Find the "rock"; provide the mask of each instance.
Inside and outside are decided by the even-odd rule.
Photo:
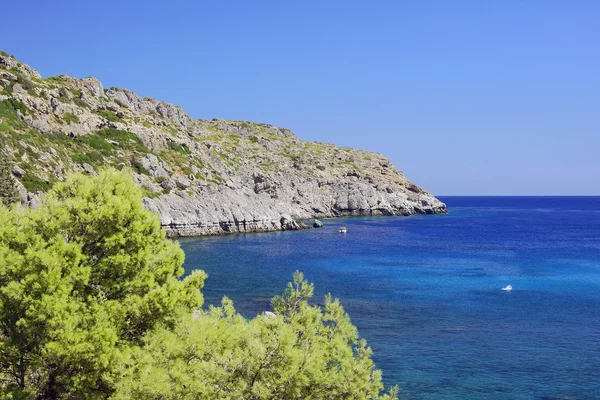
[[[26,171],[17,166],[14,166],[12,172],[14,176],[18,178],[22,178],[26,175]]]
[[[88,77],[81,80],[82,84],[83,85],[85,89],[89,90],[92,96],[98,97],[102,97],[104,96],[104,92],[103,87],[101,83],[98,79],[92,77]]]
[[[175,188],[176,184],[174,180],[172,179],[166,179],[161,183],[161,187],[164,189],[169,191]]]
[[[29,194],[26,189],[21,183],[19,180],[15,180],[15,184],[19,193],[20,197],[20,200],[21,204],[28,204]]]
[[[41,203],[40,197],[38,193],[27,193],[27,198],[26,203],[29,207],[33,208],[37,208]]]
[[[277,317],[278,316],[274,313],[269,311],[265,311],[264,314],[264,318],[267,320],[272,319]]]
[[[322,228],[324,226],[322,222],[320,220],[316,219],[315,219],[313,223],[313,227],[316,228]]]
[[[17,83],[15,84],[14,84],[12,88],[13,92],[13,94],[26,94],[27,92],[22,86],[21,84]]]
[[[4,79],[8,81],[15,81],[17,80],[17,76],[7,71],[0,71],[0,78]]]
[[[175,181],[176,185],[178,188],[183,190],[188,189],[191,185],[191,184],[190,180],[187,179],[182,177],[178,177]]]
[[[82,164],[82,166],[85,173],[88,174],[92,175],[96,173],[95,172],[94,168],[90,165],[86,163]]]
[[[151,176],[158,177],[165,177],[170,176],[170,171],[166,165],[160,160],[159,160],[157,156],[153,154],[145,154],[143,157],[138,159],[138,162],[149,172]]]
[[[281,229],[285,231],[288,230],[299,230],[300,228],[299,224],[295,221],[292,219],[285,217],[281,217],[280,221],[281,227]]]

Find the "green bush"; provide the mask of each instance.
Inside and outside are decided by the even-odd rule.
[[[99,165],[103,164],[104,158],[100,154],[93,152],[89,152],[84,154],[78,153],[71,155],[71,159],[76,163],[82,164],[86,163],[92,165]]]
[[[115,146],[107,142],[104,138],[97,136],[97,134],[87,134],[89,135],[84,135],[77,138],[78,141],[86,144],[92,148],[100,151],[105,154],[112,154],[115,150]]]
[[[14,75],[15,74],[17,78],[17,81],[23,88],[24,89],[30,93],[28,94],[34,95],[33,89],[36,88],[34,84],[24,73],[19,70],[15,68],[10,69]]]
[[[144,153],[148,153],[149,151],[143,144],[139,137],[133,133],[128,131],[115,129],[113,128],[110,128],[96,131],[94,135],[107,139],[115,141],[119,143],[119,148],[129,149]]]
[[[14,177],[12,175],[12,164],[9,159],[7,153],[6,155],[4,151],[0,151],[0,203],[9,206],[20,201],[20,196],[16,186]]]
[[[74,98],[73,101],[74,104],[82,108],[89,108],[89,105],[82,100],[83,99],[78,98]]]
[[[27,126],[23,120],[22,121],[20,117],[17,112],[18,110],[21,114],[26,115],[30,112],[28,108],[21,102],[15,99],[6,99],[0,102],[0,119],[3,125],[1,129],[5,132],[9,132],[13,130],[22,130],[27,128]],[[9,125],[11,129],[7,129]]]
[[[26,124],[22,121],[17,113],[18,110],[25,116],[28,112],[27,107],[21,102],[17,100],[13,99],[6,99],[0,102],[0,118],[7,124],[11,127],[15,129],[22,129],[26,128]]]
[[[140,174],[146,175],[150,175],[149,171],[142,165],[142,163],[135,159],[132,159],[130,163],[133,170]]]
[[[301,273],[297,272],[284,294],[273,299],[274,314],[262,315],[247,321],[235,311],[232,301],[224,297],[220,307],[212,307],[193,316],[184,316],[174,329],[160,328],[150,333],[142,347],[134,349],[129,357],[122,359],[121,368],[124,374],[117,384],[115,399],[251,399],[255,400],[330,399],[395,399],[397,391],[393,389],[388,395],[379,396],[383,388],[380,371],[376,370],[370,358],[371,352],[364,340],[359,340],[356,329],[338,301],[327,295],[324,300],[324,306],[311,306],[308,302],[313,293],[313,285],[304,280]]]
[[[168,143],[168,148],[172,150],[184,155],[188,155],[191,154],[191,150],[188,148],[186,144],[179,144],[169,140]]]
[[[105,156],[110,156],[116,154],[117,149],[124,149],[131,150],[143,153],[148,153],[149,151],[142,143],[140,139],[133,133],[126,131],[112,128],[108,128],[86,135],[81,136],[77,138],[77,142],[84,144],[98,151]],[[108,140],[113,141],[118,143],[118,146],[109,143]]]
[[[75,115],[71,113],[64,113],[62,117],[63,120],[68,123],[79,123],[79,118]]]
[[[44,81],[56,83],[63,84],[65,83],[63,79],[59,76],[51,76],[43,79],[46,80]]]
[[[44,192],[48,191],[51,187],[50,183],[40,178],[31,171],[28,171],[24,177],[20,180],[23,185],[27,190],[29,192],[36,192],[40,191]]]
[[[1,122],[0,125],[0,132],[7,133],[13,132],[13,129],[11,125],[5,122]]]
[[[109,110],[97,110],[96,113],[111,122],[122,122],[124,121],[120,118],[113,112]]]

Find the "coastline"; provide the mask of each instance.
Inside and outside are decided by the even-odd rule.
[[[161,225],[166,232],[168,237],[173,239],[184,238],[209,237],[222,236],[237,234],[249,234],[318,229],[312,226],[312,221],[316,220],[333,221],[339,218],[343,218],[354,217],[358,218],[365,217],[407,217],[419,215],[441,215],[448,214],[448,209],[444,203],[441,203],[444,207],[429,208],[423,212],[404,213],[400,214],[369,213],[358,210],[351,212],[343,212],[336,215],[318,216],[307,218],[289,220],[284,217],[281,218],[279,222],[275,220],[257,221],[234,221],[233,223],[229,221],[191,226]]]

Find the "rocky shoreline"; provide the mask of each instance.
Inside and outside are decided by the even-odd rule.
[[[0,147],[8,154],[15,166],[14,174],[19,183],[23,203],[34,207],[40,195],[55,182],[76,171],[92,174],[107,166],[130,168],[134,177],[145,193],[144,204],[147,209],[157,212],[165,229],[174,237],[306,229],[302,222],[317,218],[334,218],[339,216],[436,214],[447,212],[444,204],[426,191],[408,180],[389,160],[380,154],[318,142],[302,141],[290,130],[266,124],[246,121],[194,120],[180,107],[146,97],[142,98],[130,90],[119,88],[105,89],[96,78],[78,79],[65,75],[43,78],[36,70],[0,51]]]
[[[205,195],[181,196],[176,193],[153,199],[145,198],[143,203],[147,209],[157,212],[161,217],[161,222],[171,237],[224,235],[234,233],[245,233],[308,229],[312,227],[304,222],[318,218],[327,219],[350,216],[407,216],[419,214],[440,214],[447,213],[446,205],[429,194],[419,193],[416,199],[411,199],[404,193],[392,193],[378,191],[372,188],[365,187],[370,192],[368,196],[359,191],[352,193],[359,184],[347,185],[346,190],[333,193],[324,198],[307,198],[306,202],[313,205],[309,208],[304,202],[294,204],[284,201],[276,201],[269,196],[252,196],[246,188],[221,188]],[[304,187],[295,184],[296,195],[304,190],[311,194],[311,182],[306,182]],[[315,203],[321,208],[314,207]]]

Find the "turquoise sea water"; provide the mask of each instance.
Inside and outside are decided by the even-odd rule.
[[[448,215],[401,217],[366,217],[325,220],[325,228],[306,231],[239,235],[181,240],[186,255],[186,270],[202,268],[210,275],[204,291],[207,304],[218,303],[224,294],[234,300],[237,310],[249,318],[269,309],[269,298],[282,292],[295,270],[300,269],[316,286],[316,302],[328,291],[340,298],[362,337],[366,338],[374,351],[374,360],[383,373],[386,384],[399,384],[403,399],[600,399],[600,197],[442,197],[451,210]],[[348,234],[337,233],[342,224],[348,228]],[[511,293],[499,289],[509,284],[514,287]]]

